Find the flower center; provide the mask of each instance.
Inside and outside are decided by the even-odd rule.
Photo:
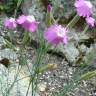
[[[62,37],[66,36],[65,35],[65,30],[64,29],[60,29],[57,33],[57,36]]]
[[[16,20],[14,18],[10,18],[10,22],[14,22]]]
[[[34,16],[27,16],[27,20],[30,22],[36,21],[35,20]]]

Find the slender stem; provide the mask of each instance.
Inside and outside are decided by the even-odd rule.
[[[7,81],[7,86],[6,91],[8,91],[9,85],[8,87],[9,83],[8,85],[9,77],[9,68],[8,66],[8,70]],[[10,93],[6,93],[6,96],[10,95],[8,94]]]
[[[28,96],[28,92],[31,84],[31,79],[28,86],[28,88],[26,94],[26,96]]]
[[[19,73],[22,67],[21,66],[20,70],[18,66],[18,70],[16,75],[15,78],[14,82],[12,83],[9,89],[8,89],[6,93],[9,94],[11,89],[12,89],[14,85]]]
[[[77,22],[80,18],[77,14],[69,23],[66,28],[72,28]]]
[[[46,48],[43,49],[44,45],[43,47],[43,44],[41,44],[40,48],[37,49],[37,56],[36,61],[34,65],[34,76],[33,74],[34,79],[32,81],[32,96],[35,96],[34,90],[35,92],[37,88],[37,82],[39,74],[39,70],[41,63],[42,65],[43,58],[45,51]]]
[[[34,96],[35,92],[34,94],[34,80],[32,80],[32,95],[30,96]]]
[[[45,53],[47,52],[47,48],[45,44],[44,39],[42,39],[43,33],[37,30],[36,34],[37,32],[37,40],[40,40],[40,43],[39,48],[36,49],[36,59],[32,69],[33,73],[32,78],[31,76],[32,80],[31,78],[32,82],[32,87],[31,85],[32,89],[32,95],[30,96],[35,96],[35,94],[37,87],[37,83],[39,75],[39,69],[43,61]]]
[[[83,32],[81,33],[86,33],[87,29],[88,31],[89,25],[86,25],[86,26]]]
[[[23,42],[23,46],[26,47],[26,46],[29,42],[30,37],[29,36],[29,31],[28,33],[25,29],[24,36],[22,42]]]

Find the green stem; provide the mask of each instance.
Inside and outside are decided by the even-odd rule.
[[[77,22],[80,18],[77,14],[69,23],[66,28],[72,28]]]
[[[7,93],[8,95],[10,92],[10,91],[13,87],[17,78],[20,71],[22,67],[21,66],[20,70],[18,66],[18,70],[16,75],[15,78],[14,82],[12,83],[10,87],[5,94]]]
[[[81,33],[86,33],[87,29],[88,31],[89,25],[86,25],[86,26],[83,32]]]
[[[28,87],[26,94],[26,96],[28,96],[28,92],[31,84],[31,82],[30,80]]]
[[[23,40],[22,40],[24,47],[29,43],[30,35],[29,37],[29,32],[26,32],[25,30],[24,35]]]
[[[45,54],[46,49],[43,44],[44,43],[41,43],[39,48],[37,50],[37,54],[36,61],[34,65],[34,69],[32,70],[34,70],[34,74],[33,75],[34,79],[32,78],[33,79],[32,82],[32,96],[35,96],[35,94],[37,87],[37,82],[39,74],[39,70],[40,66],[42,63],[44,54]]]

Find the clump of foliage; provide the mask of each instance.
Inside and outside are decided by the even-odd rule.
[[[21,0],[6,0],[4,3],[3,1],[1,6],[0,4],[1,8],[0,7],[1,11],[7,14],[8,17],[9,15],[9,17],[13,15],[15,10],[16,10],[18,2],[19,1]],[[21,7],[22,3],[21,3],[18,8],[17,11],[17,16],[22,13]],[[20,1],[23,2],[23,0]]]

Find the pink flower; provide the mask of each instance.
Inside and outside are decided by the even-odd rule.
[[[67,32],[66,28],[64,28],[60,25],[54,24],[56,25],[52,25],[44,31],[44,39],[49,43],[55,45],[60,44],[58,43],[63,42],[65,44],[67,44],[67,39],[66,32]]]
[[[19,24],[23,24],[26,20],[26,16],[24,15],[22,15],[20,16],[19,17],[17,20],[18,25]]]
[[[75,4],[74,5],[76,8],[77,13],[79,16],[88,17],[92,15],[92,5],[90,1],[80,0],[76,0]]]
[[[95,19],[91,17],[87,17],[86,19],[86,23],[90,26],[94,27],[95,21]]]
[[[17,25],[15,19],[11,17],[12,18],[5,20],[4,25],[4,26],[9,29],[13,29],[16,28]]]
[[[23,15],[19,16],[19,18],[17,19],[17,23],[22,25],[22,27],[31,32],[35,32],[38,26],[38,22],[35,20],[34,16],[28,16]]]

